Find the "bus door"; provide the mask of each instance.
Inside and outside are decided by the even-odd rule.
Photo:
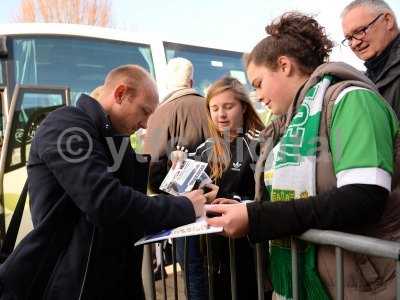
[[[30,86],[17,85],[13,94],[6,124],[0,159],[0,239],[3,240],[7,228],[10,221],[18,199],[27,177],[26,166],[28,159],[31,142],[34,135],[41,121],[46,117],[48,113],[58,108],[70,104],[68,87]],[[26,205],[17,240],[17,242],[29,232],[32,228],[31,219],[28,205]]]
[[[1,89],[0,91],[0,154],[2,148],[4,136],[5,122],[4,114],[3,109],[3,99],[4,99],[3,95],[3,91]]]
[[[5,93],[6,86],[5,65],[5,59],[7,58],[6,39],[4,36],[0,36],[0,153],[2,147],[4,136],[5,123],[7,112],[7,108],[6,110],[7,105],[3,105],[6,103],[7,99]]]

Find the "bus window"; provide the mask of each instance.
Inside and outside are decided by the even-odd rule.
[[[173,43],[164,42],[164,45],[167,61],[176,57],[182,57],[191,61],[194,66],[194,88],[204,94],[211,83],[224,76],[228,75],[236,78],[244,84],[250,91],[250,87],[247,82],[246,76],[243,70],[242,53],[238,52],[199,47],[185,45]]]
[[[32,139],[41,121],[46,117],[48,113],[59,107],[66,105],[69,101],[68,96],[68,92],[66,88],[44,87],[27,87],[21,86],[16,88],[15,92],[16,94],[10,107],[9,116],[7,127],[7,135],[4,141],[2,155],[6,156],[4,169],[1,169],[0,175],[3,179],[2,195],[0,195],[4,200],[5,212],[5,218],[2,225],[7,227],[17,202],[20,193],[27,177],[26,168],[26,163],[29,158],[29,152]],[[27,208],[25,210],[23,223],[20,237],[26,234],[32,227],[30,220],[30,215]],[[0,232],[4,232],[3,228]]]
[[[118,66],[126,64],[139,64],[147,70],[155,77],[154,66],[149,45],[107,40],[103,40],[92,38],[62,37],[49,37],[40,36],[38,37],[16,37],[12,38],[12,46],[11,51],[13,66],[15,77],[15,83],[27,85],[68,86],[70,89],[72,101],[74,104],[81,92],[90,93],[93,89],[102,84],[107,73],[112,69]]]
[[[5,78],[4,73],[5,69],[4,66],[4,62],[2,61],[0,61],[0,86],[4,86],[5,84]]]
[[[4,122],[5,122],[3,112],[3,100],[4,100],[3,96],[3,92],[0,90],[0,152],[1,154],[2,144],[3,146],[4,132],[5,125]]]
[[[8,56],[7,41],[7,37],[2,35],[0,35],[0,85],[3,86],[6,84],[5,67],[5,60]]]
[[[31,142],[38,125],[50,111],[62,106],[65,105],[62,93],[53,94],[49,93],[23,92],[20,97],[20,101],[18,101],[15,110],[8,149],[6,164],[5,173],[16,169],[25,166],[27,161]]]

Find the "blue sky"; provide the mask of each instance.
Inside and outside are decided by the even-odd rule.
[[[349,0],[324,1],[320,0],[283,0],[279,1],[255,0],[173,0],[166,1],[158,0],[113,0],[113,16],[114,26],[121,29],[140,32],[154,32],[161,36],[166,36],[180,40],[191,39],[209,44],[217,43],[225,48],[238,48],[248,51],[264,36],[264,27],[273,19],[288,10],[297,10],[315,15],[321,24],[325,26],[332,39],[338,42],[342,39],[342,35],[339,16],[342,10]],[[0,23],[7,23],[12,21],[17,12],[19,0],[1,0]],[[333,55],[334,60],[344,60],[361,68],[361,64],[348,49],[338,46]],[[400,12],[400,0],[386,0],[395,12]]]

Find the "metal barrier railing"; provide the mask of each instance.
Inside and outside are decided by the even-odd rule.
[[[173,275],[174,293],[174,299],[177,300],[178,300],[178,290],[177,275],[176,258],[176,241],[174,238],[172,241],[172,255],[173,271]]]
[[[335,246],[336,264],[336,299],[340,300],[344,299],[344,279],[343,256],[343,250],[374,256],[382,257],[396,260],[396,298],[400,300],[400,243],[341,232],[312,229],[297,237],[293,237],[291,245],[292,259],[292,266],[293,300],[299,300],[298,248],[297,239],[299,239],[317,244]],[[264,257],[266,253],[266,244],[256,244],[256,259],[258,296],[258,300],[264,300]],[[237,300],[236,266],[235,261],[235,240],[229,239],[229,249],[231,276],[231,291],[232,299]],[[214,294],[213,280],[212,251],[210,241],[206,236],[207,255],[209,299],[213,300]],[[144,276],[144,280],[147,298],[155,300],[156,296],[154,278],[151,265],[150,268],[145,266],[146,271],[151,270],[151,276]],[[188,300],[190,299],[188,288],[188,275],[187,271],[188,255],[188,242],[185,238],[184,261],[183,271],[185,293]],[[173,239],[172,250],[174,289],[174,299],[178,300],[177,274],[176,267],[176,244]],[[163,299],[167,299],[167,295],[165,278],[162,274]],[[150,245],[145,245],[145,258],[150,252]],[[146,264],[152,264],[151,257],[144,260]],[[151,283],[147,282],[149,280],[153,281]],[[163,260],[163,254],[160,259]]]
[[[343,259],[343,249],[352,252],[368,255],[392,259],[396,261],[396,299],[400,299],[400,243],[396,242],[383,240],[364,236],[335,231],[319,230],[311,229],[298,237],[299,239],[317,244],[335,246],[336,264],[336,299],[340,300],[344,299],[344,282]],[[295,300],[299,299],[298,294],[298,280],[297,257],[297,246],[296,239],[292,237],[292,263],[293,299]]]
[[[155,285],[155,281],[153,273],[153,264],[151,256],[151,245],[145,245],[144,254],[145,252],[143,275],[143,281],[147,299],[156,300],[157,298]],[[256,244],[255,249],[256,259],[258,295],[258,300],[264,300],[264,269],[263,269],[265,258],[266,248],[266,244]],[[233,300],[237,300],[237,278],[235,252],[236,252],[234,239],[229,239],[229,253],[231,280],[231,294]],[[208,287],[208,300],[214,300],[213,259],[213,253],[209,237],[206,234],[207,265]],[[190,300],[188,278],[188,270],[187,266],[188,262],[188,241],[185,237],[184,249],[183,268],[182,273],[186,298]],[[175,239],[172,239],[172,253],[173,275],[174,299],[177,300],[178,298],[177,270],[176,265],[177,261],[176,256],[176,243]],[[167,299],[166,278],[161,270],[161,279],[162,299]],[[161,255],[157,255],[161,258],[161,268],[163,271],[164,265],[164,256],[161,252]],[[162,251],[163,247],[159,246],[156,251]],[[151,271],[151,275],[147,273]]]

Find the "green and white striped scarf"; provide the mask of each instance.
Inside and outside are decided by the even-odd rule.
[[[316,195],[316,155],[320,124],[322,106],[325,93],[332,81],[332,76],[325,76],[319,82],[307,91],[305,98],[281,139],[271,152],[266,162],[264,176],[266,185],[270,192],[270,198],[272,202],[279,201],[287,201]],[[300,242],[299,261],[299,293],[300,299],[326,299],[330,298],[324,287],[317,270],[316,246],[305,242]],[[271,276],[275,293],[282,299],[292,299],[292,282],[290,238],[271,241],[270,257],[271,261]]]

